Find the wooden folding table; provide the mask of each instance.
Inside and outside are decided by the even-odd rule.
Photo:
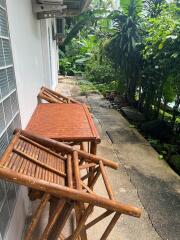
[[[67,104],[49,103],[40,103],[36,108],[26,128],[27,131],[36,134],[52,139],[63,142],[68,142],[73,144],[86,142],[90,142],[90,153],[96,154],[97,149],[97,145],[101,140],[94,123],[90,113],[89,112],[87,106],[84,104],[75,104],[71,103]]]

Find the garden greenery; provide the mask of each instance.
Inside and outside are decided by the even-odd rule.
[[[128,102],[133,105],[135,102],[141,112],[142,111],[148,119],[156,119],[165,117],[169,110],[171,114],[171,123],[174,125],[178,117],[180,105],[180,75],[179,71],[180,67],[180,9],[177,3],[168,3],[163,0],[147,0],[143,1],[133,0],[121,0],[120,5],[115,1],[102,1],[94,0],[89,10],[74,18],[67,19],[67,36],[60,50],[60,70],[62,74],[72,75],[79,74],[85,74],[86,78],[95,84],[99,84],[104,91],[111,86],[117,86],[117,92]],[[172,109],[167,105],[173,102]]]

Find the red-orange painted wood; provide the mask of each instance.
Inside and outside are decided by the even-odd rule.
[[[26,130],[32,133],[60,141],[89,141],[97,143],[100,143],[100,137],[90,114],[86,105],[84,104],[67,104],[47,103],[43,104],[43,103],[37,106],[31,118]]]

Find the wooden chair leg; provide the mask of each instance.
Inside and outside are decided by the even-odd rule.
[[[84,226],[85,226],[85,223],[87,219],[92,211],[93,207],[93,205],[90,205],[89,203],[89,205],[86,209],[83,215],[80,220],[76,229],[72,235],[65,240],[76,240]]]
[[[102,236],[100,240],[106,240],[109,235],[114,227],[116,223],[121,215],[120,213],[115,213],[115,214],[107,228]]]
[[[81,142],[80,149],[86,152],[87,150],[86,149],[85,142]]]
[[[100,169],[98,169],[96,174],[90,183],[89,182],[90,186],[89,186],[92,190],[97,181],[99,177],[101,172],[100,173]]]
[[[57,224],[56,222],[58,230],[57,233],[56,232],[53,236],[52,234],[52,239],[56,239],[58,240],[63,238],[62,235],[62,231],[71,213],[73,208],[74,208],[74,202],[69,202],[71,203],[67,202],[65,206],[60,217],[59,218]]]
[[[59,216],[62,211],[64,206],[66,202],[66,200],[64,199],[60,199],[62,200],[59,200],[55,209],[54,208],[54,212],[50,217],[49,223],[47,225],[40,239],[40,240],[44,240],[48,239],[48,237],[51,231]]]
[[[41,215],[46,205],[50,198],[50,195],[46,193],[45,193],[41,200],[40,204],[36,211],[28,228],[25,235],[24,240],[30,240],[32,236],[32,234],[35,229],[37,225]]]
[[[105,186],[110,199],[115,200],[114,194],[110,183],[109,180],[106,170],[102,161],[99,162],[101,172]]]
[[[85,210],[85,208],[84,204],[80,203],[77,203],[75,207],[76,221],[76,225],[77,227],[82,217]],[[86,231],[84,227],[82,227],[82,229],[80,233],[80,239],[85,240],[87,240],[87,235]]]
[[[90,153],[96,155],[97,151],[97,143],[95,142],[91,142],[91,144]],[[93,187],[91,186],[90,186],[95,174],[93,172],[92,175],[89,177],[88,181],[88,185],[93,191]],[[89,169],[90,173],[92,170],[92,173],[94,168],[94,167],[90,168]]]
[[[90,228],[105,218],[112,214],[112,212],[110,211],[105,211],[105,212],[93,220],[87,224],[86,224],[85,228],[88,229]]]
[[[79,159],[77,151],[74,151],[73,154],[74,171],[74,175],[76,184],[76,188],[80,190],[82,190],[81,179],[79,165]],[[75,206],[76,219],[77,225],[78,226],[84,212],[85,208],[83,203],[77,202]],[[82,226],[82,230],[80,232],[80,238],[84,240],[87,240],[87,235],[85,230]]]

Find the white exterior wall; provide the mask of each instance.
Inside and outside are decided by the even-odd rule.
[[[32,11],[32,5],[31,0],[7,0],[7,6],[9,22],[11,40],[14,62],[16,78],[22,124],[22,126],[24,129],[31,116],[34,109],[37,104],[37,94],[41,86],[44,85],[48,87],[54,88],[57,83],[57,52],[56,41],[52,41],[52,24],[53,20],[50,19],[46,20],[37,20],[36,15]],[[50,33],[50,41],[49,43],[48,29]]]
[[[41,86],[43,85],[54,89],[57,83],[58,75],[57,76],[58,66],[58,53],[56,45],[56,41],[52,40],[52,23],[55,21],[51,19],[45,20],[37,20],[36,16],[33,14],[32,9],[31,0],[6,0],[7,4],[7,9],[9,21],[10,34],[11,40],[15,71],[19,103],[22,126],[23,130],[25,128],[37,104],[37,94]],[[6,240],[20,240],[22,232],[24,226],[29,204],[27,194],[27,189],[22,187],[17,200],[16,205],[6,238]]]

